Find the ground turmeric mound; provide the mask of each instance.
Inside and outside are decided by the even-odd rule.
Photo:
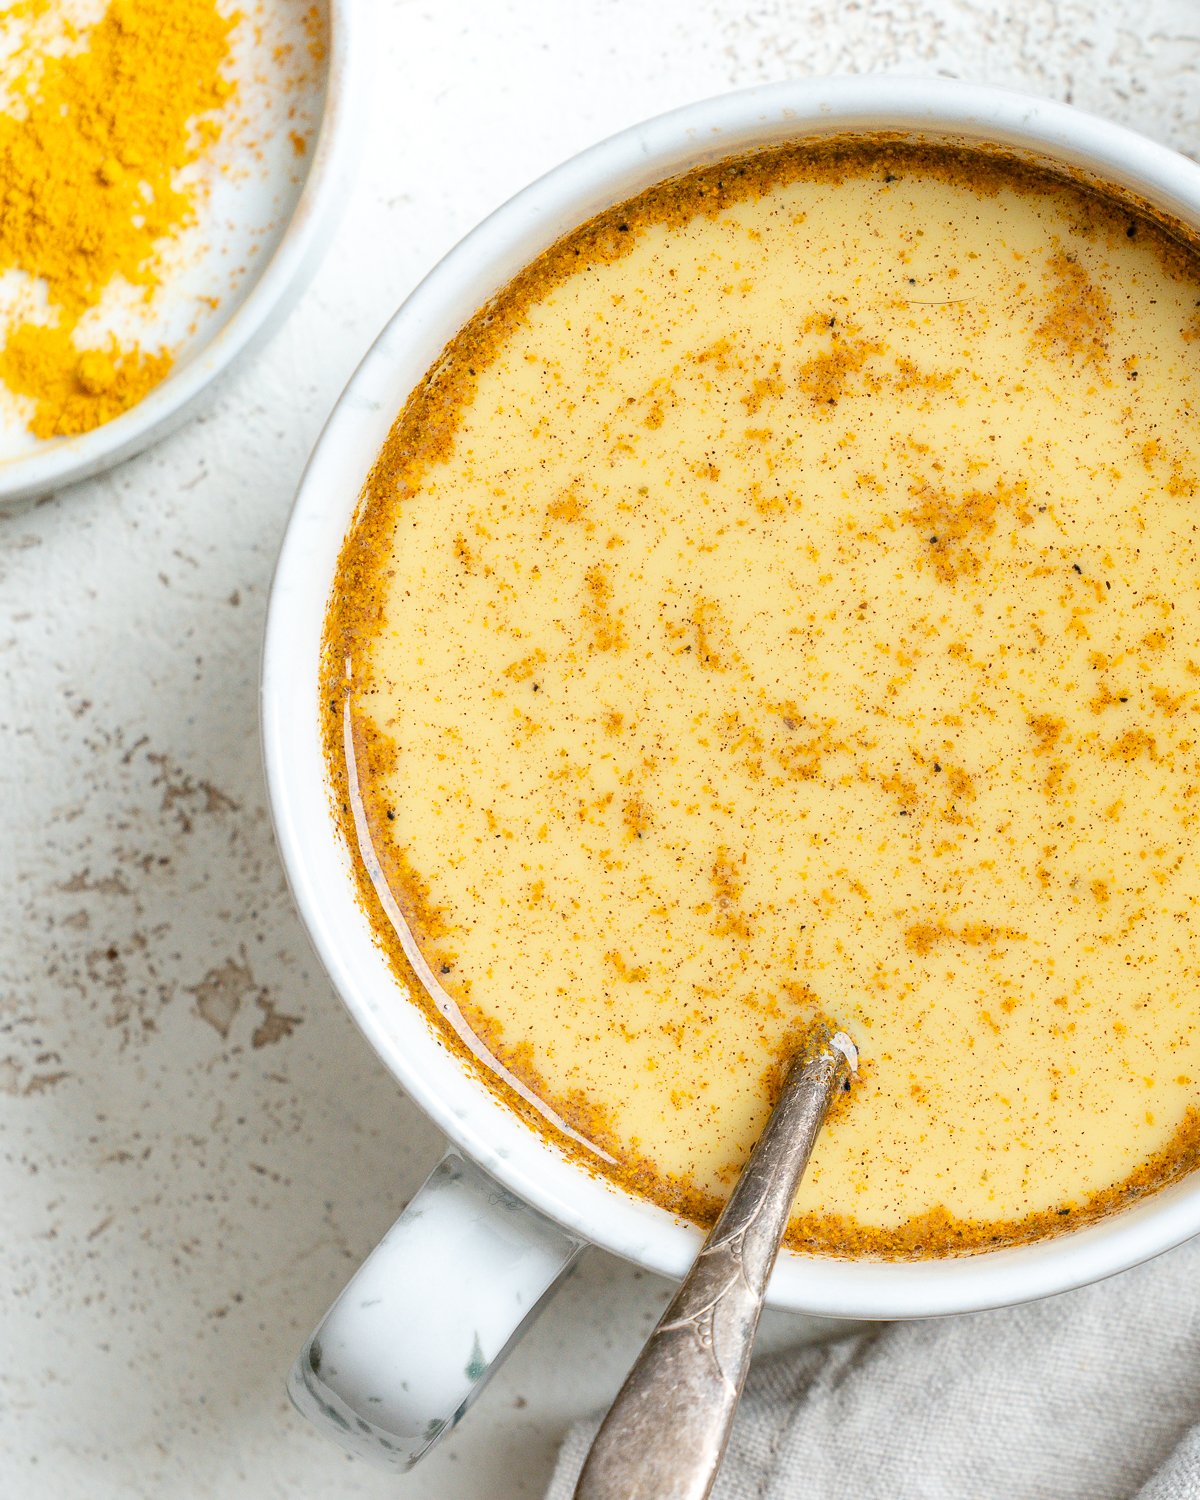
[[[97,25],[68,39],[80,46],[61,56],[32,57],[11,90],[18,108],[0,116],[0,274],[15,269],[45,284],[48,312],[10,329],[0,356],[0,380],[35,403],[29,429],[39,438],[81,433],[97,426],[132,406],[168,373],[173,359],[168,351],[152,353],[111,340],[100,348],[84,347],[75,338],[80,320],[116,278],[151,291],[158,283],[157,258],[163,241],[194,218],[193,195],[176,181],[178,172],[205,151],[221,130],[216,114],[234,88],[223,74],[237,17],[221,15],[216,0],[113,0]]]

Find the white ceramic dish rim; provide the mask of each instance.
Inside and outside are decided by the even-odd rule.
[[[1200,229],[1200,166],[1132,132],[1059,103],[947,80],[868,76],[763,86],[691,105],[622,132],[558,167],[505,204],[468,235],[418,286],[371,348],[336,407],[302,478],[272,587],[263,659],[262,720],[266,773],[278,840],[297,905],[331,980],[367,1038],[411,1097],[465,1152],[514,1192],[572,1233],[663,1275],[681,1276],[699,1246],[699,1230],[574,1164],[490,1094],[437,1037],[421,1008],[398,1000],[394,977],[353,894],[348,855],[329,810],[318,725],[316,672],[322,617],[336,558],[360,489],[404,399],[468,315],[564,231],[657,180],[695,164],[790,136],[864,130],[897,130],[994,142],[1036,152],[1103,175]],[[784,1251],[772,1279],[769,1300],[774,1306],[836,1317],[917,1317],[1014,1304],[1099,1280],[1167,1250],[1200,1231],[1200,1173],[1104,1221],[1040,1243],[947,1260],[910,1263],[835,1260]]]
[[[355,16],[360,0],[328,0],[329,44],[325,103],[305,180],[284,235],[237,310],[215,336],[137,404],[108,423],[76,437],[64,438],[0,463],[0,507],[49,494],[112,468],[167,435],[191,415],[212,384],[243,356],[268,339],[281,324],[318,265],[338,221],[340,204],[350,175],[365,93],[359,77],[363,66]]]

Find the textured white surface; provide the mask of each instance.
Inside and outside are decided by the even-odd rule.
[[[281,1384],[295,1348],[440,1153],[436,1133],[398,1093],[327,989],[288,903],[264,810],[255,727],[255,682],[265,589],[293,487],[322,419],[369,340],[426,268],[489,208],[561,157],[642,116],[740,84],[832,70],[940,72],[1069,98],[1185,150],[1200,150],[1200,6],[1193,0],[992,3],[789,0],[437,0],[426,5],[370,0],[375,114],[356,190],[323,272],[265,356],[226,387],[207,416],[120,471],[0,524],[0,724],[3,830],[0,840],[0,1153],[2,1160],[0,1492],[17,1500],[317,1497],[540,1495],[566,1421],[608,1397],[666,1296],[666,1287],[600,1255],[590,1255],[454,1438],[405,1481],[345,1460],[288,1411]],[[766,1331],[775,1345],[797,1335],[798,1325],[773,1317]]]

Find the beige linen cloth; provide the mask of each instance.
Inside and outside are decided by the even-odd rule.
[[[1025,1306],[916,1323],[890,1324],[831,1343],[765,1358],[753,1367],[713,1500],[1152,1500],[1200,1500],[1200,1239],[1101,1284]],[[597,1421],[573,1426],[563,1447],[546,1500],[569,1500]]]

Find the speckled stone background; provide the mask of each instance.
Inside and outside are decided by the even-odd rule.
[[[1104,113],[1185,151],[1200,152],[1200,4],[1195,0],[841,0],[430,0],[368,0],[359,8],[375,63],[373,119],[355,191],[322,272],[274,344],[223,391],[206,417],[123,469],[0,523],[0,883],[3,893],[0,963],[0,1493],[12,1500],[414,1496],[503,1500],[540,1494],[568,1419],[608,1398],[667,1295],[664,1285],[593,1252],[498,1378],[462,1429],[408,1480],[382,1475],[342,1457],[289,1412],[281,1383],[297,1344],[439,1155],[439,1139],[368,1051],[314,963],[284,887],[263,800],[256,726],[256,674],[267,586],[294,485],[327,411],[370,339],[413,284],[464,231],[517,188],[573,151],[644,116],[733,86],[839,70],[937,73],[1024,88]],[[766,1329],[775,1345],[811,1330],[776,1315]]]

